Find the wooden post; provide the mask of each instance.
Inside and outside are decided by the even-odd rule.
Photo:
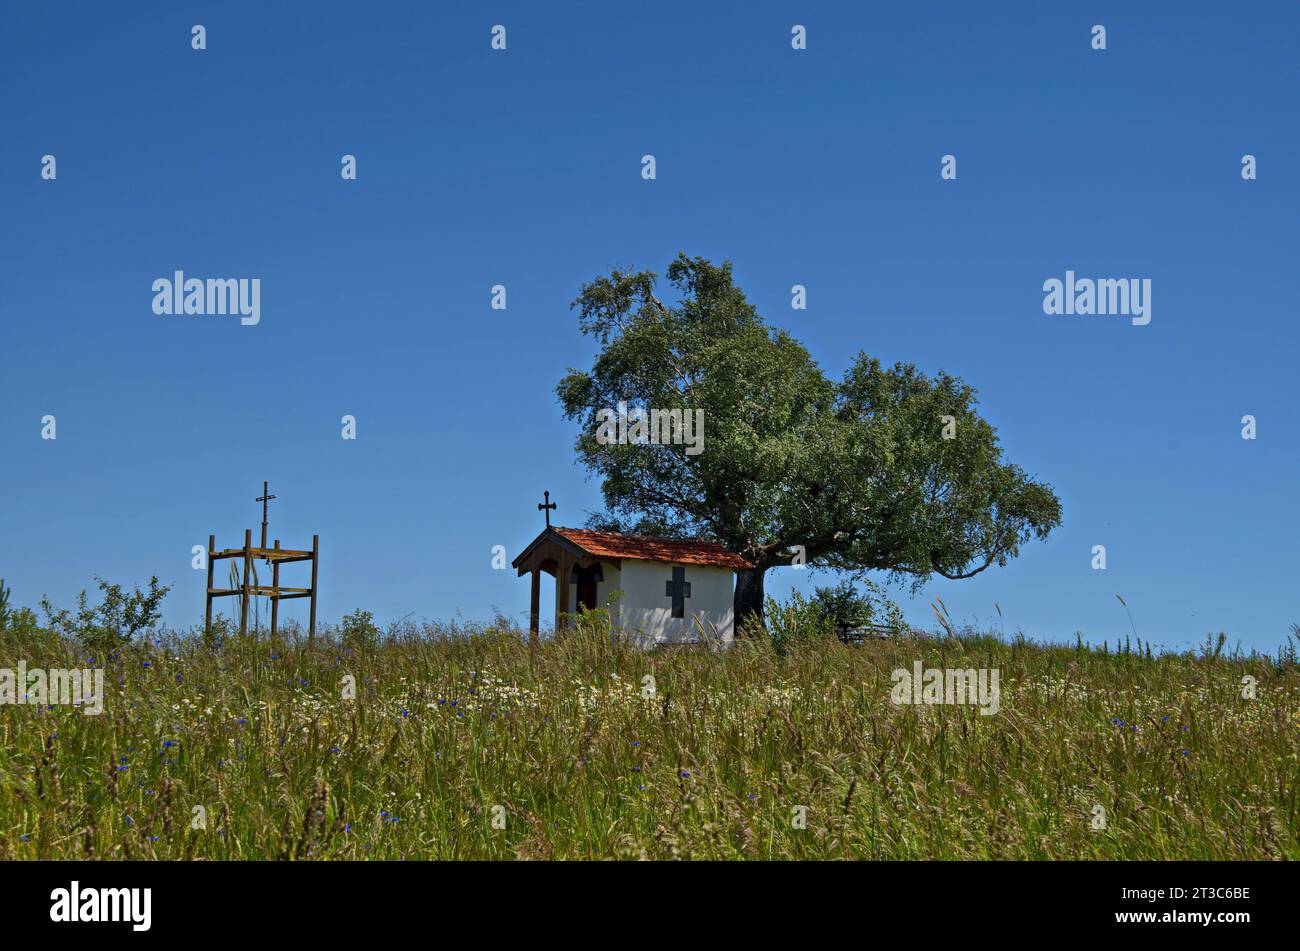
[[[240,630],[241,636],[246,635],[247,629],[247,620],[250,592],[251,564],[252,560],[251,551],[251,529],[246,529],[244,552],[244,569],[242,589],[243,593],[241,600],[241,615]]]
[[[311,595],[309,630],[309,644],[313,644],[316,626],[317,588],[319,549],[319,535],[313,535],[312,564]]]
[[[273,593],[271,597],[271,635],[272,639],[276,638],[278,623],[279,579],[279,559],[273,560],[272,574]],[[280,550],[280,539],[275,539],[274,546],[276,550]]]
[[[540,568],[534,567],[531,573],[531,597],[529,639],[531,644],[537,644],[539,637],[539,608]]]
[[[572,562],[569,555],[563,554],[560,559],[557,578],[556,608],[557,616],[556,624],[557,630],[568,628],[568,608],[570,585],[570,575],[572,568]]]
[[[211,592],[213,587],[214,573],[213,556],[215,545],[215,536],[210,534],[209,539],[207,558],[207,588],[205,622],[205,633],[211,630],[212,624],[212,606],[213,598]]]

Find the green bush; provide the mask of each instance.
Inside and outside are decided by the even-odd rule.
[[[852,582],[844,581],[834,587],[818,587],[814,594],[813,602],[831,622],[836,630],[875,625],[885,626],[895,635],[906,633],[906,626],[903,620],[901,608],[888,598],[881,587],[867,578],[860,582],[862,588],[861,592]]]
[[[103,598],[99,605],[90,607],[85,590],[79,594],[75,613],[56,608],[44,596],[40,603],[49,620],[49,627],[55,634],[73,639],[92,652],[113,652],[129,642],[138,632],[152,628],[161,617],[161,604],[171,586],[161,586],[155,575],[149,580],[147,593],[137,587],[127,594],[121,585],[110,583],[101,578],[96,579]]]
[[[379,643],[381,633],[378,627],[374,622],[372,613],[358,609],[343,618],[340,627],[340,635],[344,646],[353,650],[365,649],[373,647]]]
[[[800,592],[795,591],[788,602],[781,603],[770,597],[766,599],[764,615],[767,632],[778,652],[785,653],[796,644],[823,637],[832,637],[836,635],[834,621],[816,601],[808,601]]]

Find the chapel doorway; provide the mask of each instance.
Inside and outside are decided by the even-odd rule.
[[[584,569],[576,566],[572,571],[571,582],[575,585],[576,593],[576,602],[578,609],[595,610],[597,603],[597,583],[603,579],[599,563]]]

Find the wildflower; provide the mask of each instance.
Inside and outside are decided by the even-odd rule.
[[[691,774],[688,770],[682,769],[680,773],[681,778],[689,778]]]

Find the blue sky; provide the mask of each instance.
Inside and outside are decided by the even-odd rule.
[[[176,626],[202,619],[204,574],[190,569],[191,548],[212,533],[231,547],[258,524],[261,480],[272,481],[272,534],[294,547],[322,535],[321,618],[366,607],[381,620],[526,613],[528,581],[490,567],[492,545],[517,553],[541,528],[536,502],[550,489],[562,524],[580,524],[599,504],[598,486],[578,467],[553,388],[568,366],[587,367],[594,352],[568,306],[582,284],[618,264],[661,271],[678,251],[734,262],[737,280],[770,322],[790,329],[833,377],[861,350],[967,378],[1011,459],[1057,488],[1064,526],[1006,568],[898,595],[910,620],[929,624],[935,595],[959,622],[1002,625],[1038,638],[1112,640],[1130,631],[1120,592],[1143,639],[1178,649],[1220,629],[1249,647],[1272,650],[1297,620],[1300,424],[1295,408],[1297,143],[1297,6],[1104,3],[669,3],[277,5],[163,3],[14,6],[0,35],[0,239],[5,281],[0,411],[0,571],[21,603],[68,602],[94,578],[174,583],[165,618]],[[189,276],[261,278],[261,323],[153,314],[151,282],[179,268]],[[1082,276],[1151,278],[1152,321],[1044,315],[1042,283],[1070,269]],[[768,576],[771,594],[828,580],[783,568]],[[940,180],[941,155],[957,156],[958,180]],[[807,26],[808,50],[791,50],[791,25]],[[488,48],[493,24],[507,26],[507,50]],[[1258,157],[1258,181],[1241,180],[1244,153]],[[1107,26],[1107,50],[1090,49],[1091,25]],[[357,156],[358,180],[340,179],[342,155]],[[191,25],[207,27],[207,50],[190,49]],[[57,157],[57,180],[40,180],[42,155]],[[495,283],[507,286],[507,310],[488,307]],[[794,283],[807,286],[807,310],[790,309]],[[356,416],[358,439],[340,439],[342,415]],[[1242,415],[1257,416],[1258,439],[1241,439]],[[641,180],[644,153],[656,155],[657,180]],[[57,417],[57,440],[40,439],[44,415]],[[1107,570],[1090,568],[1095,544],[1107,546]]]

